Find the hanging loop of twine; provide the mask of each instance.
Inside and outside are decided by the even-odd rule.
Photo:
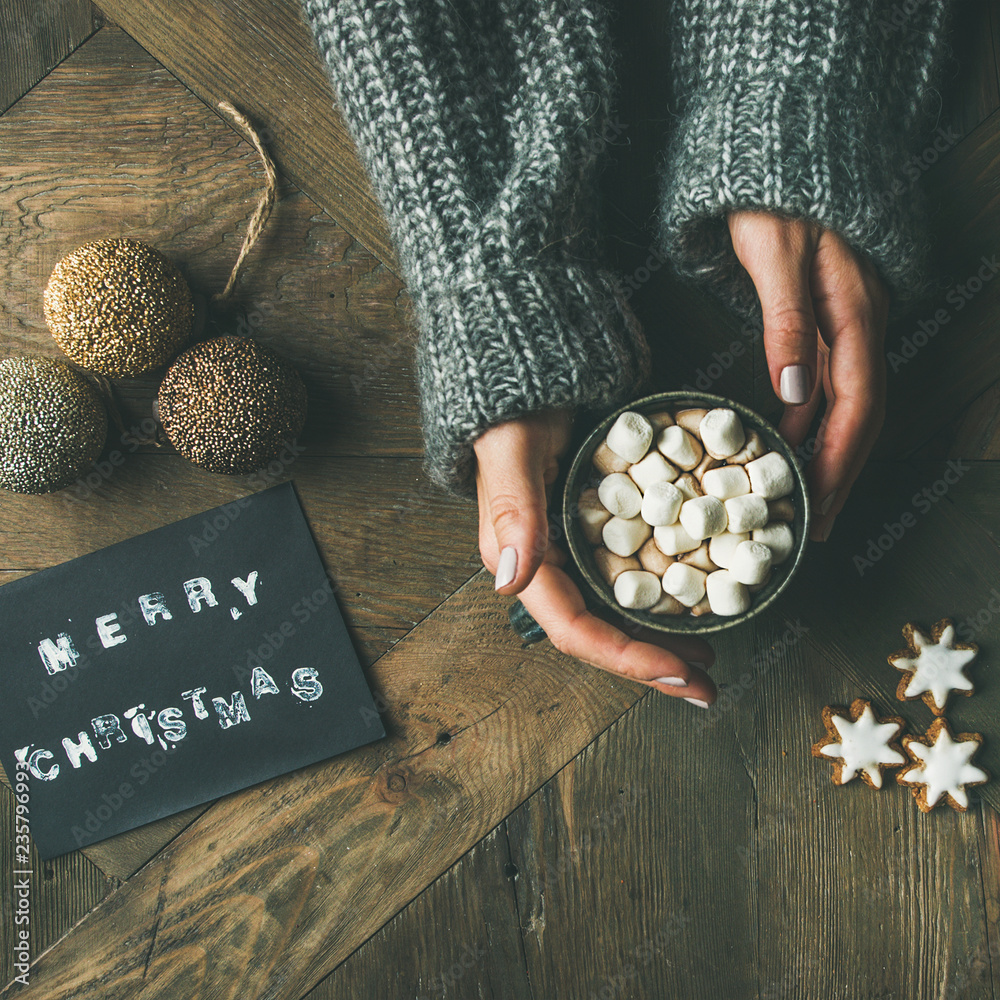
[[[277,178],[275,167],[257,132],[246,117],[226,100],[217,105],[219,109],[229,116],[246,135],[257,151],[264,166],[266,186],[255,211],[249,223],[240,252],[224,289],[212,297],[212,304],[224,302],[231,296],[237,279],[246,258],[258,239],[270,215],[276,198]]]

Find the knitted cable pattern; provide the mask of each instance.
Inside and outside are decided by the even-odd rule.
[[[661,243],[679,273],[704,283],[743,314],[760,314],[756,291],[733,251],[725,216],[732,210],[757,209],[810,219],[837,233],[874,263],[896,300],[911,298],[922,290],[927,250],[921,203],[903,166],[940,103],[932,81],[943,51],[947,0],[916,0],[903,6],[891,0],[673,0],[671,19],[672,75],[679,119],[668,148],[661,186]]]
[[[454,493],[474,495],[473,443],[485,428],[544,407],[613,407],[632,396],[649,371],[648,346],[614,279],[594,263],[592,208],[596,201],[595,168],[609,114],[613,75],[602,11],[588,0],[304,0],[304,9],[333,84],[338,101],[387,218],[418,323],[417,370],[425,447],[425,468],[435,482]]]

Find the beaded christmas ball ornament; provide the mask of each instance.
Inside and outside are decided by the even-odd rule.
[[[41,494],[54,491],[73,483],[101,453],[107,433],[107,415],[99,395],[86,378],[61,361],[38,356],[26,356],[0,361],[0,487],[20,493]]]
[[[110,377],[133,376],[164,365],[181,349],[191,335],[194,313],[191,292],[178,267],[152,247],[135,239],[118,238],[95,241],[79,248],[57,262],[44,291],[44,311],[47,324],[60,348],[77,364]]]
[[[306,418],[307,397],[305,387],[296,369],[273,352],[252,340],[229,335],[194,345],[172,363],[158,391],[158,414],[165,433],[178,452],[198,466],[212,472],[232,474],[250,473],[263,467],[300,434]]]

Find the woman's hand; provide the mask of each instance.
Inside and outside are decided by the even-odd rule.
[[[772,385],[787,407],[778,430],[795,448],[801,444],[824,394],[828,405],[807,472],[814,515],[811,538],[824,542],[875,442],[884,420],[886,382],[884,344],[889,295],[871,265],[859,258],[840,236],[810,221],[784,218],[767,212],[741,211],[729,214],[728,220],[734,251],[754,282],[762,307],[765,349]]]
[[[716,699],[715,686],[704,670],[714,662],[714,653],[705,641],[695,638],[665,636],[652,630],[624,631],[587,610],[580,591],[563,569],[568,555],[550,543],[546,507],[546,490],[557,477],[558,461],[570,441],[571,415],[563,409],[538,412],[494,426],[482,434],[475,443],[480,549],[484,564],[496,577],[496,590],[507,595],[517,595],[557,648],[571,656],[705,707]]]

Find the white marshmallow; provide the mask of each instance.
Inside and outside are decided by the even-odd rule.
[[[594,557],[599,572],[603,578],[609,585],[613,585],[619,574],[627,570],[638,570],[642,569],[639,559],[635,557],[623,557],[619,556],[603,546],[599,546],[594,551]]]
[[[672,524],[667,526],[658,526],[653,529],[653,537],[656,545],[664,554],[673,556],[699,548],[702,539],[693,539],[680,524]]]
[[[743,495],[724,500],[728,519],[728,531],[735,533],[748,532],[762,527],[767,523],[769,516],[769,506],[762,496],[753,493]]]
[[[715,564],[723,568],[728,568],[733,553],[738,545],[750,538],[750,534],[746,532],[737,533],[728,531],[712,538],[709,543],[709,556]]]
[[[715,536],[725,531],[728,523],[725,508],[721,500],[713,496],[705,496],[687,500],[682,504],[679,515],[680,524],[692,538],[703,539]]]
[[[728,570],[723,569],[710,574],[706,581],[706,593],[712,611],[717,614],[725,616],[732,616],[741,614],[750,608],[751,598],[746,586],[735,579]]]
[[[693,434],[697,434],[701,421],[707,412],[706,408],[689,408],[677,411],[675,418],[677,425],[683,428]]]
[[[653,529],[640,517],[636,516],[628,519],[616,516],[610,519],[603,527],[602,534],[604,544],[609,550],[618,555],[624,557],[633,555],[651,535]]]
[[[734,465],[709,470],[704,473],[701,482],[705,493],[725,500],[750,493],[750,483],[748,475],[742,466]]]
[[[642,498],[641,511],[641,516],[648,524],[656,526],[673,524],[677,519],[684,497],[680,490],[673,483],[662,481],[651,485]]]
[[[676,466],[683,470],[692,470],[699,464],[703,455],[703,450],[700,442],[689,433],[679,426],[675,425],[666,428],[659,433],[656,440],[656,445],[659,451]]]
[[[608,447],[606,441],[602,441],[595,450],[592,460],[594,466],[603,477],[615,472],[624,473],[628,470],[630,463],[619,456]]]
[[[675,598],[668,594],[664,593],[658,603],[649,609],[650,613],[657,614],[678,615],[683,613],[688,609]]]
[[[770,522],[765,526],[752,532],[752,540],[762,542],[771,549],[773,562],[776,566],[788,558],[795,546],[794,534],[790,526],[783,522]]]
[[[678,558],[679,561],[710,573],[719,567],[710,559],[709,542],[704,541],[699,548],[683,555]]]
[[[772,554],[770,548],[762,542],[750,540],[740,543],[733,552],[728,569],[732,576],[741,583],[749,586],[762,583],[767,577],[772,565]]]
[[[711,612],[711,606],[707,596],[690,609],[690,614],[694,617],[699,617]]]
[[[630,466],[628,474],[644,494],[655,482],[672,482],[679,476],[679,471],[663,457],[659,451],[653,450],[638,462]]]
[[[746,432],[746,440],[741,450],[728,458],[728,463],[745,465],[745,464],[764,455],[768,449],[763,439],[756,430],[751,429]]]
[[[718,408],[708,411],[700,422],[699,434],[706,451],[715,458],[724,459],[736,454],[743,448],[746,438],[743,426],[737,414],[730,408]]]
[[[581,492],[577,507],[577,512],[583,534],[588,542],[592,545],[600,545],[602,540],[602,530],[604,525],[612,516],[599,501],[598,491],[594,488],[589,488]]]
[[[675,424],[673,416],[669,411],[661,411],[656,413],[646,415],[653,428],[654,435],[666,427]]]
[[[706,573],[694,567],[679,562],[671,565],[664,574],[662,583],[663,591],[672,596],[687,607],[691,607],[697,604],[705,595]]]
[[[598,486],[598,495],[601,503],[612,515],[623,518],[632,518],[639,514],[642,503],[642,494],[632,479],[624,473],[612,473],[604,478]]]
[[[767,500],[774,500],[792,493],[794,488],[794,477],[790,466],[784,456],[777,452],[772,451],[748,463],[745,467],[750,479],[752,491],[762,496]]]
[[[644,456],[652,441],[653,429],[649,421],[642,415],[633,411],[628,411],[621,413],[605,437],[609,448],[626,461],[636,463]]]
[[[615,599],[622,607],[634,609],[648,609],[660,602],[662,595],[661,581],[655,574],[641,570],[626,570],[619,575],[615,581],[614,588]]]

